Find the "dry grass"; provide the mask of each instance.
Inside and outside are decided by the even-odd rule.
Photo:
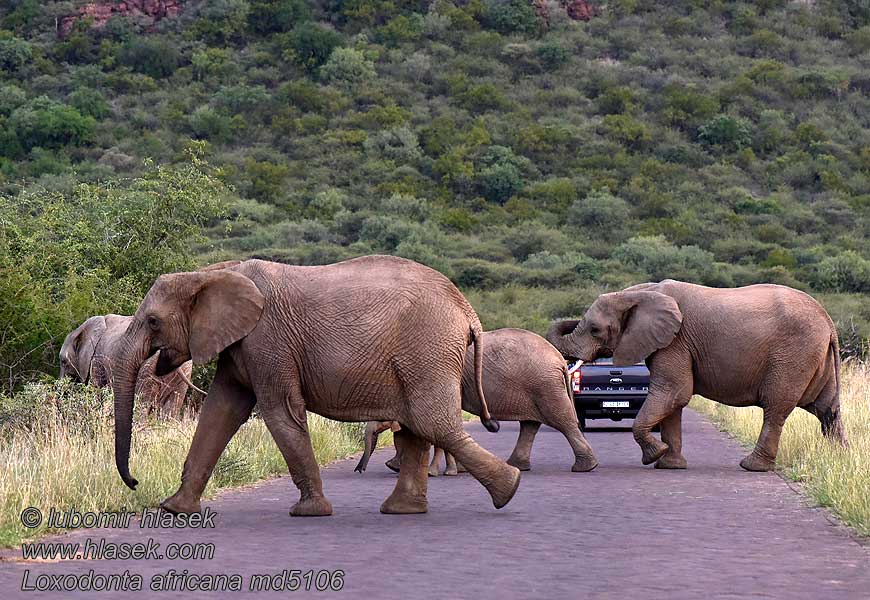
[[[32,505],[47,514],[49,508],[65,509],[73,507],[80,511],[135,510],[156,504],[177,489],[182,465],[195,430],[196,420],[149,422],[134,429],[130,472],[141,482],[136,491],[128,490],[120,480],[115,469],[113,422],[104,404],[110,398],[106,393],[64,382],[31,385],[15,398],[0,397],[0,488],[0,546],[15,545],[25,538],[44,533],[44,528],[26,530],[19,522],[20,511]],[[206,496],[213,496],[218,489],[245,484],[287,472],[286,464],[261,419],[253,417],[235,436],[221,458],[206,490]],[[320,464],[348,456],[361,448],[361,430],[358,425],[339,423],[310,414],[309,426],[316,457]]]
[[[870,365],[856,362],[843,365],[841,376],[841,410],[849,442],[848,448],[843,448],[822,438],[818,419],[802,410],[796,410],[787,420],[781,440],[777,462],[778,468],[791,479],[802,482],[808,495],[820,505],[826,507],[862,535],[870,535]],[[734,408],[715,403],[700,397],[694,397],[690,406],[708,416],[719,426],[747,445],[754,445],[761,427],[762,415],[760,408]]]

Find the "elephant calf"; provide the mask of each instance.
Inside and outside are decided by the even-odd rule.
[[[634,436],[641,448],[643,464],[656,463],[656,468],[686,468],[686,461],[681,452],[681,413],[694,393],[731,406],[762,406],[763,424],[755,449],[739,463],[749,471],[766,471],[774,468],[782,427],[789,414],[798,406],[819,418],[823,434],[845,444],[846,438],[840,417],[839,384],[840,362],[836,328],[824,308],[808,294],[785,286],[767,284],[725,289],[713,288],[666,279],[659,283],[640,284],[622,291],[600,295],[581,319],[554,323],[546,337],[566,356],[586,361],[612,356],[615,365],[628,365],[646,359],[650,372],[649,394],[633,425]],[[661,423],[661,442],[649,433]]]
[[[592,449],[580,430],[566,364],[560,353],[543,338],[529,331],[507,328],[484,333],[483,386],[488,406],[493,417],[501,421],[520,421],[520,434],[515,447],[507,463],[522,470],[529,470],[531,466],[530,455],[535,436],[542,423],[558,430],[565,436],[572,448],[574,457],[572,471],[579,472],[590,471],[598,465]],[[476,415],[480,413],[481,406],[474,382],[473,353],[467,350],[462,374],[462,409]],[[359,473],[365,470],[379,433],[396,425],[389,422],[370,422],[366,428],[365,451],[356,469]],[[436,466],[439,457],[437,450],[433,460]],[[453,471],[448,457],[448,471]]]
[[[97,387],[106,387],[112,384],[113,354],[112,346],[126,330],[132,320],[130,316],[110,315],[90,317],[66,337],[59,354],[61,366],[60,377],[69,377],[81,383],[89,383]],[[161,416],[181,417],[192,370],[192,362],[188,361],[165,375],[158,376],[155,371],[159,356],[155,355],[143,364],[138,373],[135,394],[145,400],[148,414],[156,413]]]

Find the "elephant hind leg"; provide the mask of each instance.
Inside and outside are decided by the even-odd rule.
[[[380,507],[380,511],[385,514],[407,514],[424,513],[428,511],[427,495],[427,470],[429,443],[410,431],[406,426],[394,434],[397,441],[397,446],[401,448],[401,463],[398,481],[393,491]]]
[[[786,419],[793,409],[791,404],[784,406],[780,405],[764,407],[762,428],[755,447],[752,452],[740,462],[740,466],[749,471],[769,471],[774,469],[782,428]]]
[[[687,469],[687,462],[682,453],[682,433],[681,429],[682,417],[682,408],[678,408],[661,422],[661,435],[662,441],[668,445],[668,450],[655,464],[655,468],[660,469]]]
[[[508,459],[506,463],[517,468],[521,471],[529,471],[531,467],[530,459],[531,449],[536,435],[540,427],[541,423],[534,421],[520,421],[520,432],[515,446],[510,457]]]
[[[435,446],[431,461],[428,468],[428,477],[436,477],[440,476],[440,468],[441,456],[444,455],[444,451],[442,448]]]
[[[445,455],[446,467],[444,473],[445,476],[455,476],[459,473],[457,462],[452,454],[446,452]]]
[[[579,428],[579,424],[575,422],[572,426],[567,426],[561,425],[557,426],[551,425],[562,433],[566,438],[571,446],[574,456],[574,462],[571,468],[572,472],[588,472],[594,470],[599,464],[597,459],[591,446]]]

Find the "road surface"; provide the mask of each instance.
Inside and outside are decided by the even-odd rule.
[[[870,553],[843,527],[835,524],[823,509],[813,508],[776,474],[747,473],[737,466],[745,451],[694,412],[684,412],[684,445],[688,471],[660,471],[640,465],[640,452],[628,431],[590,431],[587,435],[601,462],[592,473],[570,473],[572,459],[568,444],[558,432],[542,427],[534,446],[532,472],[525,473],[517,495],[507,507],[496,512],[483,488],[468,475],[430,479],[428,515],[382,516],[377,509],[392,488],[396,477],[381,465],[391,455],[385,449],[375,454],[364,476],[352,472],[356,460],[341,461],[323,469],[324,486],[336,513],[328,518],[290,518],[286,512],[299,495],[287,477],[225,494],[205,504],[218,513],[214,529],[110,529],[79,531],[55,539],[84,542],[89,536],[114,542],[155,540],[163,546],[174,541],[215,543],[213,560],[160,560],[29,562],[0,561],[0,596],[4,598],[214,598],[251,597],[250,592],[181,592],[156,594],[147,588],[154,577],[173,569],[190,574],[241,574],[246,590],[252,574],[273,575],[288,570],[343,571],[342,591],[304,591],[272,593],[273,597],[460,598],[486,599],[535,598],[870,598]],[[46,575],[77,573],[118,573],[126,570],[143,576],[142,592],[20,592],[25,569],[32,587],[41,574],[43,585],[59,585]],[[500,434],[490,434],[475,422],[468,427],[478,441],[501,456],[508,456],[519,431],[516,423],[503,423]]]

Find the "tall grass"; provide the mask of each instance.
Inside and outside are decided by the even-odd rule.
[[[47,515],[49,508],[67,509],[73,507],[80,511],[138,510],[156,504],[178,488],[182,466],[196,426],[195,420],[137,422],[133,435],[130,470],[141,483],[135,492],[126,488],[118,477],[114,462],[114,435],[110,393],[66,382],[30,384],[13,398],[0,396],[0,546],[9,546],[44,532],[46,528],[24,529],[18,517],[24,508],[34,505]],[[249,483],[286,472],[286,464],[262,420],[253,417],[240,429],[223,454],[205,491],[206,498],[220,489]],[[309,414],[309,429],[317,460],[321,464],[350,455],[361,448],[362,431],[359,425],[336,422]]]
[[[801,482],[808,495],[820,505],[826,507],[862,535],[870,536],[870,365],[856,361],[843,364],[840,393],[842,416],[849,441],[849,448],[844,448],[821,437],[819,420],[799,408],[787,419],[781,440],[777,460],[778,469],[791,479]],[[725,406],[700,397],[694,397],[690,406],[711,418],[717,426],[733,435],[747,446],[754,445],[761,428],[762,412],[759,407],[739,408]]]

